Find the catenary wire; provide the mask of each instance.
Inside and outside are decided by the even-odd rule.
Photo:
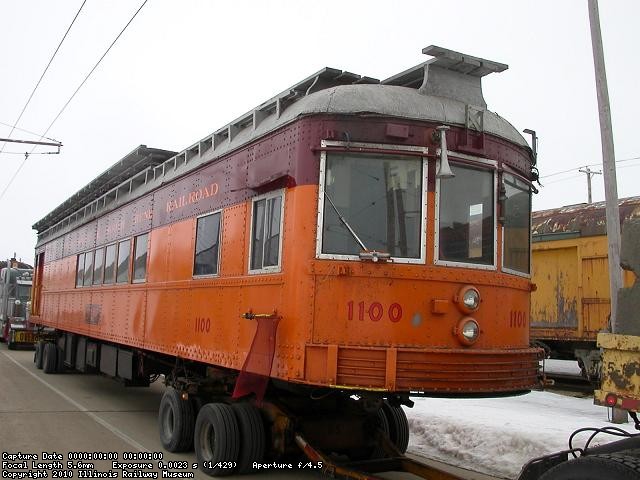
[[[87,0],[84,0],[67,29],[50,59],[22,109],[18,117],[11,128],[8,138],[10,138],[16,128],[39,86],[66,38],[68,34],[82,10]],[[6,141],[0,149],[0,153],[2,153],[6,145]],[[40,138],[45,138],[44,135]]]
[[[40,138],[42,139],[49,131],[67,107],[78,92],[96,69],[128,27],[149,0],[145,0],[136,11],[114,40],[87,75],[61,109]],[[35,147],[26,156],[3,190],[0,194],[0,200],[2,199],[19,173],[25,165],[29,155],[32,153]]]

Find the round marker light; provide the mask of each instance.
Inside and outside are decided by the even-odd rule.
[[[477,288],[470,285],[465,285],[459,289],[458,294],[453,298],[458,307],[461,312],[468,314],[475,311],[479,308],[481,300],[480,294]]]
[[[615,394],[611,393],[610,393],[606,395],[605,400],[605,404],[610,407],[612,407],[616,406],[617,402],[617,397]]]
[[[458,339],[462,344],[467,346],[471,345],[476,342],[478,338],[480,333],[480,329],[478,324],[476,320],[470,317],[466,317],[461,319],[454,331]]]

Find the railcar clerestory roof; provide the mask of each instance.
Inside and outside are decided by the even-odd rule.
[[[79,222],[83,222],[147,193],[160,185],[241,147],[303,116],[322,114],[356,115],[367,114],[411,120],[421,120],[463,126],[468,125],[469,109],[482,116],[481,131],[503,138],[527,149],[527,143],[519,132],[507,121],[498,115],[489,111],[482,94],[481,78],[487,74],[507,70],[507,65],[433,46],[422,49],[424,53],[434,58],[382,81],[331,68],[322,69],[179,153],[139,146],[32,226],[39,234],[39,244],[46,238]]]

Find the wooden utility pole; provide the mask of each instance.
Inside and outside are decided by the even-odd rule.
[[[603,176],[605,189],[606,211],[606,223],[609,249],[608,254],[608,261],[610,281],[611,315],[611,333],[619,333],[619,323],[617,317],[617,292],[622,286],[622,270],[620,266],[620,225],[614,148],[611,118],[605,67],[597,0],[588,0],[588,4],[597,93],[603,162]]]
[[[579,172],[587,174],[588,199],[588,204],[592,204],[592,188],[591,179],[593,175],[600,174],[603,172],[599,171],[592,171],[588,166],[584,168],[586,169],[580,169]]]

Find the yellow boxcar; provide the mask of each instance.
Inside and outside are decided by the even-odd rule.
[[[532,219],[532,280],[538,289],[532,293],[531,306],[531,340],[543,346],[551,358],[568,359],[577,359],[586,377],[597,378],[600,366],[600,355],[596,345],[596,337],[599,332],[609,330],[610,299],[607,239],[604,202],[582,204],[535,212]],[[621,223],[640,216],[640,197],[629,197],[619,201]],[[627,286],[633,283],[634,273],[625,270],[624,282]]]

